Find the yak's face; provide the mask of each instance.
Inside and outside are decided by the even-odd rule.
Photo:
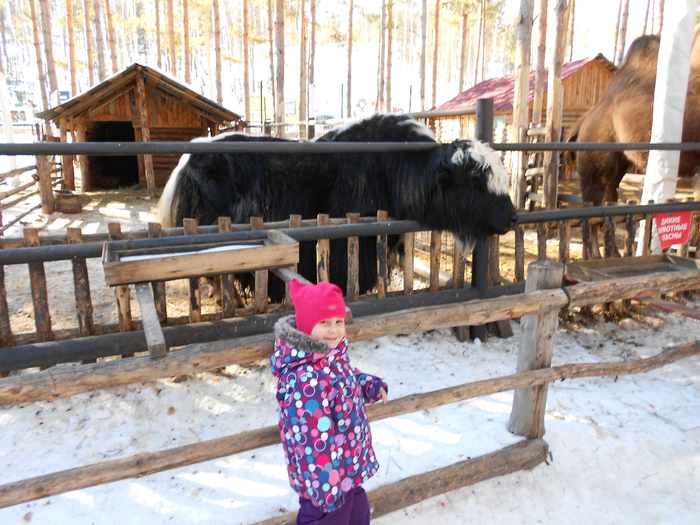
[[[505,234],[517,223],[518,217],[508,192],[508,174],[496,152],[481,142],[460,140],[445,146],[438,176],[439,191],[443,201],[444,219],[452,224],[451,229],[464,244],[471,244],[475,239],[497,234]]]

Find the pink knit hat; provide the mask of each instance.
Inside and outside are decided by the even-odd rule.
[[[297,329],[306,334],[310,334],[314,326],[321,321],[334,317],[342,317],[346,320],[346,311],[341,289],[336,284],[321,282],[315,285],[302,283],[294,278],[289,285],[290,294],[296,311],[296,319]]]

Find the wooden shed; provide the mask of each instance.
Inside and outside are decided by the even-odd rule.
[[[599,102],[608,87],[617,67],[599,53],[598,56],[564,64],[562,72],[563,102],[562,123],[563,133],[589,109]],[[498,142],[518,142],[509,136],[513,115],[514,75],[483,81],[472,88],[461,93],[436,109],[442,110],[473,106],[479,98],[494,98],[494,140]],[[428,125],[434,130],[439,141],[446,142],[462,137],[475,137],[475,115],[465,115],[460,117],[440,117],[429,120]],[[529,120],[531,120],[534,96],[535,70],[530,72],[529,85]],[[546,114],[548,80],[546,71],[542,112]]]
[[[67,141],[69,136],[74,142],[157,142],[188,141],[196,137],[215,136],[222,128],[243,129],[242,117],[197,93],[191,88],[168,75],[150,67],[136,63],[87,91],[47,111],[40,113],[39,117],[58,125],[61,131],[61,141]],[[155,198],[155,188],[164,186],[180,155],[139,155],[135,156],[80,156],[82,191],[132,186],[148,187],[150,196]],[[64,165],[72,163],[72,159],[64,159]]]

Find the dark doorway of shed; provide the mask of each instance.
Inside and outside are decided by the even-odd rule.
[[[93,190],[125,188],[139,184],[137,156],[88,156],[89,172],[89,188]],[[131,122],[90,122],[87,126],[87,141],[92,142],[135,142],[134,128]]]

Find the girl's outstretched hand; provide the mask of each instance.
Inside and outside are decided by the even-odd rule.
[[[385,389],[381,387],[380,394],[382,401],[382,403],[385,404],[387,403],[388,397]]]

